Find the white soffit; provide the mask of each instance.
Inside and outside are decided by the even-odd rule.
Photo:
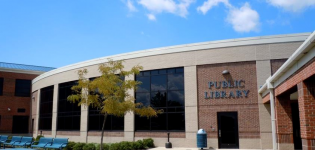
[[[297,34],[290,34],[282,35],[266,36],[256,37],[244,38],[234,39],[215,41],[206,42],[190,44],[186,44],[182,45],[166,47],[152,49],[133,52],[126,53],[110,56],[99,58],[94,59],[73,64],[58,68],[51,71],[45,73],[35,78],[32,82],[32,84],[42,79],[52,75],[67,71],[84,67],[98,64],[107,62],[109,58],[113,60],[124,60],[143,57],[158,55],[166,54],[183,52],[210,49],[228,47],[242,46],[249,45],[268,44],[279,43],[294,42],[303,41],[312,33],[301,33]]]

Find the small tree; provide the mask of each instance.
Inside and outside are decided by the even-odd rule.
[[[85,77],[88,72],[86,69],[80,70],[78,72],[79,79],[77,85],[75,85],[71,88],[75,94],[68,96],[68,101],[74,102],[78,102],[78,106],[84,105],[84,106],[88,107],[90,106],[98,109],[100,113],[104,115],[104,119],[102,127],[101,141],[100,150],[102,150],[103,142],[103,138],[106,119],[108,115],[112,115],[121,117],[129,112],[133,112],[143,117],[143,116],[150,117],[157,116],[161,111],[154,110],[153,108],[148,106],[144,106],[140,103],[134,103],[134,97],[129,94],[128,90],[136,89],[141,82],[133,80],[125,80],[124,78],[131,75],[135,75],[139,74],[143,67],[138,65],[133,67],[130,71],[125,71],[122,62],[124,61],[115,61],[109,60],[108,63],[104,63],[99,65],[99,71],[102,76],[98,77],[91,81]]]

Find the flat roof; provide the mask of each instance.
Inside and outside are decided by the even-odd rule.
[[[45,72],[52,71],[50,70],[56,69],[51,67],[38,66],[32,65],[18,64],[14,63],[0,62],[0,71],[10,72],[23,73],[37,74],[41,74]]]

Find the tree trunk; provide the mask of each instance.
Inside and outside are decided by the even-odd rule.
[[[102,128],[101,141],[100,146],[100,150],[103,150],[103,140],[104,132],[105,124],[107,117],[107,113],[104,114],[104,119]]]

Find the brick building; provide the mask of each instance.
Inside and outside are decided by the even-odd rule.
[[[94,108],[80,107],[67,101],[67,96],[71,94],[71,87],[78,80],[77,71],[84,68],[88,69],[87,77],[91,79],[100,75],[98,68],[99,64],[107,62],[108,58],[115,60],[124,60],[125,69],[129,69],[138,64],[145,68],[138,76],[125,77],[127,79],[141,81],[142,85],[135,91],[128,91],[136,97],[136,102],[140,102],[158,109],[163,109],[164,113],[155,118],[144,118],[129,113],[120,118],[110,116],[107,121],[104,142],[134,141],[143,138],[152,137],[157,146],[163,146],[167,140],[167,133],[170,132],[170,139],[174,147],[196,147],[196,134],[199,128],[205,129],[208,137],[208,147],[219,148],[264,149],[273,149],[272,137],[271,104],[267,102],[265,95],[257,92],[261,87],[265,88],[266,79],[272,75],[276,75],[278,70],[287,60],[293,54],[304,45],[311,33],[296,34],[259,37],[207,42],[175,46],[128,53],[86,61],[59,68],[45,73],[35,78],[32,82],[32,94],[34,98],[32,102],[32,112],[31,117],[34,122],[33,135],[35,136],[42,132],[46,137],[69,137],[70,141],[89,142],[99,142],[100,140],[102,118]],[[286,104],[279,101],[276,105],[280,119],[289,122],[290,118],[284,115],[288,112],[284,110],[287,106],[278,108],[278,104]],[[284,133],[290,132],[286,125],[279,125],[278,129],[283,128]],[[284,135],[283,142],[288,140]]]
[[[28,134],[31,128],[30,124],[31,124],[30,116],[31,108],[31,81],[36,77],[44,72],[52,70],[53,68],[34,66],[17,64],[7,63],[0,62],[0,134]]]
[[[259,91],[260,95],[263,97],[263,103],[275,104],[271,108],[271,116],[274,116],[274,122],[272,123],[275,128],[273,138],[274,147],[277,147],[282,150],[292,149],[315,150],[315,33],[313,33],[289,58],[278,70],[274,72],[272,76],[268,78],[266,82]]]

